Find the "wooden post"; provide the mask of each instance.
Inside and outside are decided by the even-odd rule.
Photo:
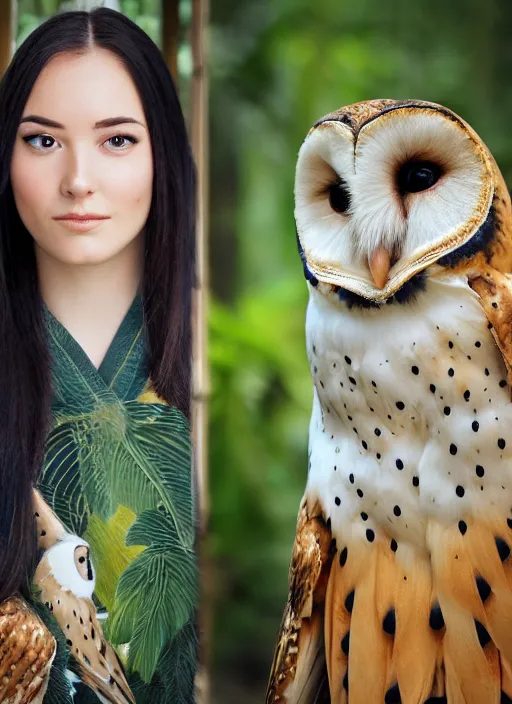
[[[14,46],[14,24],[16,13],[15,0],[3,0],[0,4],[0,71],[2,75],[7,68],[12,58]]]
[[[193,72],[190,84],[187,88],[189,108],[187,118],[190,139],[197,170],[196,270],[197,286],[193,293],[192,327],[193,337],[191,426],[193,449],[194,477],[198,500],[199,532],[197,545],[200,573],[200,598],[198,610],[198,617],[200,632],[200,649],[196,683],[196,704],[207,704],[209,700],[209,646],[211,602],[207,576],[210,572],[206,543],[209,509],[208,497],[207,432],[208,425],[207,402],[209,391],[207,352],[207,319],[206,315],[207,289],[207,268],[208,152],[208,117],[207,100],[208,90],[205,57],[204,36],[208,21],[208,0],[192,0],[192,22],[189,36],[193,60]],[[162,0],[162,53],[178,87],[179,81],[177,58],[180,35],[179,0]]]
[[[180,26],[179,17],[179,0],[162,0],[162,53],[167,65],[173,76],[176,86],[178,86],[178,79],[177,60],[179,40],[179,30]]]
[[[190,137],[197,168],[197,187],[196,266],[197,287],[194,292],[193,323],[193,375],[192,426],[195,472],[199,511],[199,531],[198,550],[200,573],[200,601],[198,610],[200,633],[200,648],[196,689],[196,701],[200,704],[206,704],[210,701],[209,680],[211,620],[211,590],[209,577],[211,573],[207,542],[209,517],[208,482],[208,459],[207,446],[209,382],[207,348],[207,296],[208,288],[207,265],[208,159],[208,87],[205,52],[205,33],[208,23],[209,6],[207,0],[192,0],[192,23],[190,35],[193,63],[193,70],[190,91]]]

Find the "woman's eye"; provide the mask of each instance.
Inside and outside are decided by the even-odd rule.
[[[427,161],[418,161],[414,162],[408,162],[402,165],[398,174],[398,183],[401,193],[414,193],[427,190],[433,186],[439,179],[441,175],[441,169],[437,164]]]
[[[44,150],[49,151],[48,147],[52,145],[48,145],[48,141],[55,142],[54,138],[48,135],[36,134],[34,135],[30,135],[23,137],[24,141],[30,144],[34,140],[39,139],[43,141],[43,145],[38,147],[39,146],[33,145],[36,149],[40,150]]]
[[[127,140],[131,143],[134,144],[138,143],[139,140],[129,135],[116,135],[113,137],[106,141],[108,142],[112,142],[115,140]],[[119,142],[116,143],[118,144],[114,144],[115,150],[120,151],[126,149],[127,147],[119,144]]]

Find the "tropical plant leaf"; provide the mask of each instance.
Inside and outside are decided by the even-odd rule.
[[[135,673],[129,675],[129,682],[138,704],[189,704],[194,701],[194,677],[197,665],[198,646],[194,623],[191,619],[179,631],[176,636],[163,650],[159,659],[156,672],[150,683],[146,683]]]
[[[167,701],[176,704],[188,704],[193,701],[194,677],[197,668],[198,656],[198,641],[194,621],[190,620],[179,632],[176,637],[166,648],[162,654],[159,672],[165,684],[168,697]]]
[[[194,527],[191,482],[191,445],[188,424],[184,416],[175,408],[159,404],[141,404],[134,401],[123,404],[125,415],[124,433],[117,433],[115,427],[104,423],[95,434],[96,441],[102,444],[98,449],[110,484],[109,493],[115,503],[121,503],[137,513],[162,506],[166,509],[174,522],[176,533],[184,547],[192,548],[194,540]],[[96,472],[96,461],[91,466],[92,475]],[[92,508],[92,496],[89,502]]]
[[[113,606],[108,621],[108,635],[112,642],[118,644],[130,641],[128,664],[129,669],[138,671],[145,682],[150,682],[155,672],[162,649],[177,633],[191,617],[196,603],[197,591],[197,578],[195,557],[192,551],[184,548],[176,533],[173,521],[162,511],[149,510],[142,513],[129,530],[126,540],[127,545],[144,544],[148,546],[126,569],[119,580]]]
[[[86,414],[66,419],[60,418],[60,422],[49,435],[44,469],[39,484],[43,496],[69,530],[83,536],[91,512],[105,522],[110,519],[120,504],[137,513],[162,506],[169,512],[175,524],[177,534],[185,547],[192,547],[194,539],[193,507],[191,485],[191,450],[189,426],[185,416],[175,408],[162,404],[112,401]]]
[[[80,475],[79,470],[81,449],[80,435],[77,422],[64,422],[55,426],[50,432],[47,439],[45,458],[41,474],[38,483],[38,488],[45,500],[58,516],[65,527],[71,532],[82,536],[88,523],[89,511],[85,496],[80,485]]]
[[[116,587],[121,574],[136,557],[145,548],[141,546],[127,546],[125,540],[129,529],[136,519],[136,515],[129,509],[123,506],[118,506],[116,513],[106,524],[95,514],[91,515],[84,537],[91,546],[91,556],[96,574],[95,594],[108,611],[112,610]]]

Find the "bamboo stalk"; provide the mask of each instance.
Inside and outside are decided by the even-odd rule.
[[[207,349],[207,234],[208,190],[208,86],[205,57],[205,32],[207,27],[209,10],[208,0],[192,0],[191,44],[193,61],[193,70],[190,95],[190,137],[197,167],[198,191],[196,237],[196,267],[197,287],[194,292],[193,325],[193,372],[192,425],[196,487],[198,496],[199,518],[198,552],[201,581],[199,610],[200,646],[198,669],[196,680],[196,703],[206,704],[210,701],[209,680],[211,620],[210,564],[207,546],[207,531],[209,520],[208,474],[207,447],[209,381]]]
[[[208,487],[206,441],[206,403],[209,393],[207,351],[206,305],[207,301],[207,194],[208,182],[207,173],[208,165],[207,142],[207,78],[205,69],[202,36],[206,22],[206,10],[207,0],[193,0],[192,48],[194,64],[191,93],[191,114],[190,127],[191,141],[196,163],[198,179],[198,203],[196,239],[197,243],[197,287],[195,297],[195,312],[193,327],[195,335],[194,346],[194,373],[193,394],[195,410],[201,420],[195,427],[199,442],[196,446],[197,461],[201,462],[196,464],[197,470],[201,470],[198,477],[198,485],[204,526],[209,506],[207,488]]]

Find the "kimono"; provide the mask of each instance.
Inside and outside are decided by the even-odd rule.
[[[44,620],[57,641],[57,654],[51,668],[44,704],[87,704],[133,702],[140,704],[191,704],[197,653],[195,621],[197,570],[194,552],[195,530],[190,434],[187,417],[158,397],[151,387],[144,335],[142,298],[138,294],[119,328],[98,370],[81,347],[45,306],[44,312],[52,363],[52,426],[47,438],[45,459],[37,489],[66,536],[53,551],[45,529],[39,537],[40,558],[34,590],[35,599],[45,609]],[[72,582],[70,571],[84,579]],[[91,587],[91,594],[82,591],[82,585]]]

